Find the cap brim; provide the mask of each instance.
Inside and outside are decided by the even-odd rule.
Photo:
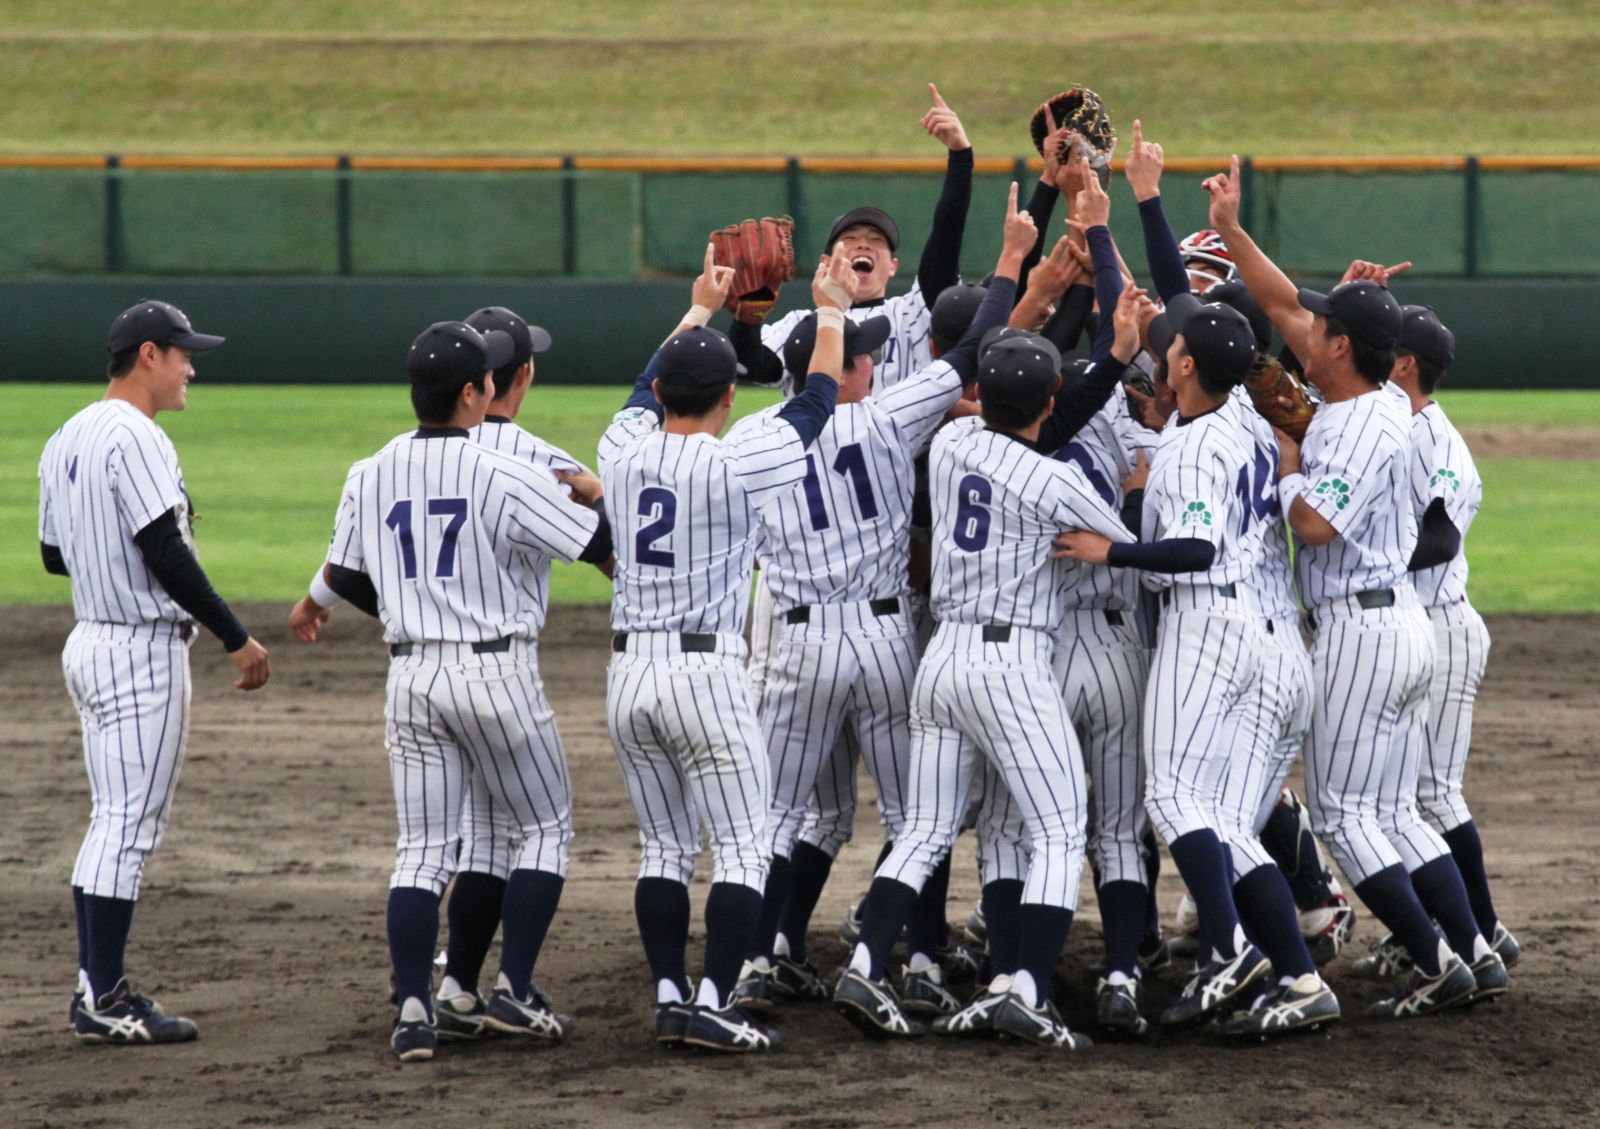
[[[485,366],[486,370],[498,369],[508,363],[515,355],[515,343],[509,334],[499,330],[491,330],[482,334],[486,347]]]
[[[202,352],[217,348],[226,342],[226,337],[212,335],[189,332],[189,333],[176,335],[170,340],[169,345],[186,349],[192,352]]]
[[[547,330],[530,324],[527,328],[531,339],[531,351],[535,354],[542,354],[550,349],[552,342],[551,336]]]
[[[892,325],[887,317],[876,316],[857,323],[856,333],[848,339],[850,356],[863,355],[879,348],[886,342],[892,330]]]
[[[1329,295],[1306,288],[1299,288],[1297,292],[1297,298],[1301,307],[1317,315],[1328,316],[1332,314],[1332,305]]]
[[[1163,313],[1154,318],[1149,324],[1147,332],[1151,352],[1158,358],[1164,358],[1170,349],[1176,336],[1167,314]]]

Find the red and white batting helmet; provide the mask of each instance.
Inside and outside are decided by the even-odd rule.
[[[1222,277],[1224,281],[1232,279],[1236,273],[1232,257],[1220,235],[1214,229],[1200,229],[1179,242],[1179,250],[1185,264],[1195,260],[1223,271]]]

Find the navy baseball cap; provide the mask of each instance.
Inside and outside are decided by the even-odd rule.
[[[969,283],[956,283],[942,290],[932,308],[930,329],[933,339],[943,350],[953,347],[969,328],[987,292],[986,286]]]
[[[421,386],[440,386],[475,382],[487,372],[501,367],[511,359],[513,348],[511,336],[495,329],[484,333],[464,322],[448,321],[432,324],[415,339],[408,354],[407,370],[413,384]]]
[[[1228,304],[1205,302],[1188,293],[1176,295],[1168,304],[1165,313],[1172,334],[1183,336],[1185,349],[1209,381],[1215,384],[1237,384],[1247,376],[1255,360],[1257,340],[1245,315]]]
[[[846,365],[854,357],[871,353],[882,347],[892,329],[889,319],[881,315],[854,322],[846,317],[844,331],[844,361]],[[790,332],[782,347],[782,354],[785,366],[790,373],[802,376],[809,372],[811,360],[815,347],[817,321],[814,313],[800,320]]]
[[[690,385],[707,386],[730,383],[748,371],[738,361],[733,345],[724,334],[708,327],[693,327],[667,340],[657,354],[657,377],[663,385]]]
[[[859,224],[865,224],[875,227],[884,234],[892,253],[897,252],[900,241],[900,234],[897,226],[888,213],[876,207],[862,206],[853,209],[836,218],[830,228],[824,251],[830,253],[842,232],[852,226]]]
[[[1341,284],[1326,294],[1303,288],[1298,290],[1299,305],[1315,314],[1338,318],[1352,336],[1375,348],[1382,349],[1393,348],[1397,341],[1403,320],[1399,304],[1388,290],[1371,281],[1360,280]]]
[[[1058,388],[1061,357],[1055,346],[1040,335],[1024,332],[996,336],[982,352],[977,375],[980,406],[1007,406],[1026,418],[1032,419],[1040,413]]]
[[[1455,336],[1439,319],[1432,307],[1417,305],[1406,305],[1401,307],[1403,319],[1397,342],[1398,346],[1441,369],[1446,369],[1453,362],[1455,349]]]
[[[1212,286],[1201,296],[1201,300],[1208,303],[1215,302],[1229,306],[1244,315],[1254,335],[1257,349],[1265,352],[1270,345],[1273,329],[1270,318],[1241,280],[1235,280],[1220,282]]]
[[[113,321],[108,334],[107,351],[113,356],[128,350],[137,348],[147,341],[166,347],[176,346],[194,352],[203,352],[218,347],[225,342],[225,337],[195,332],[186,314],[174,305],[163,301],[146,299],[124,311]]]
[[[513,352],[508,364],[513,363],[519,366],[536,354],[542,354],[550,348],[552,341],[550,334],[544,329],[530,324],[512,310],[501,306],[480,308],[465,319],[465,323],[483,333],[498,331],[506,333],[512,340]]]

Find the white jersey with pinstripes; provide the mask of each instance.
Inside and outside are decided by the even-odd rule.
[[[1407,404],[1383,390],[1377,389],[1349,400],[1322,404],[1310,421],[1301,449],[1301,468],[1306,481],[1301,498],[1338,530],[1339,536],[1323,546],[1297,545],[1296,564],[1301,594],[1309,608],[1372,590],[1401,588],[1410,583],[1407,567],[1417,541],[1417,517],[1410,504],[1411,438]]]
[[[373,456],[355,463],[345,481],[328,562],[367,573],[377,589],[386,642],[479,642],[505,637],[536,638],[545,621],[544,585],[550,560],[575,561],[591,539],[599,521],[597,512],[571,501],[550,472],[472,442],[465,430],[440,428],[399,435]]]
[[[891,331],[883,346],[882,359],[874,369],[873,388],[875,393],[892,387],[923,369],[933,360],[931,345],[931,310],[921,291],[919,282],[914,281],[906,294],[854,306],[845,314],[853,323],[880,316],[890,319]],[[782,360],[784,343],[795,326],[813,311],[810,307],[803,307],[788,313],[761,328],[762,343]],[[786,396],[791,393],[794,375],[785,368],[781,382]]]
[[[757,528],[757,510],[806,476],[806,449],[797,430],[774,414],[726,441],[705,433],[681,435],[663,431],[657,414],[641,407],[620,411],[599,442],[599,465],[616,551],[612,624],[615,631],[742,634],[748,602]]]
[[[1461,535],[1462,545],[1455,557],[1441,565],[1411,573],[1420,604],[1426,607],[1446,606],[1465,600],[1468,568],[1465,550],[1466,537],[1482,503],[1483,485],[1466,442],[1437,403],[1431,401],[1411,418],[1412,457],[1410,463],[1411,497],[1418,520],[1435,498],[1442,500],[1448,517]]]
[[[763,573],[772,591],[777,615],[799,606],[856,602],[902,595],[906,589],[915,455],[924,447],[962,388],[960,375],[947,363],[936,360],[915,376],[860,402],[839,406],[806,455],[805,477],[800,484],[777,494],[759,513]],[[741,421],[729,434],[730,442],[761,426],[780,409],[775,407]]]
[[[1257,593],[1261,612],[1267,618],[1280,621],[1298,618],[1300,613],[1289,543],[1289,532],[1277,488],[1276,472],[1279,458],[1279,443],[1271,424],[1257,411],[1244,388],[1239,386],[1234,389],[1233,399],[1240,418],[1250,427],[1254,441],[1253,465],[1248,481],[1254,520],[1260,524],[1260,555],[1256,575],[1248,581]]]
[[[40,497],[39,539],[60,549],[68,569],[75,614],[78,621],[123,624],[187,621],[188,617],[148,570],[133,537],[167,512],[175,511],[184,539],[194,551],[190,527],[190,505],[173,443],[156,422],[125,400],[102,400],[79,411],[48,440],[39,463]]]
[[[1118,514],[1124,498],[1123,481],[1134,465],[1118,416],[1118,406],[1125,398],[1118,392],[1053,456],[1058,460],[1076,465],[1101,499]],[[1088,609],[1129,610],[1137,605],[1138,577],[1134,570],[1111,568],[1063,559],[1057,566],[1062,606],[1065,611]]]
[[[931,606],[940,623],[1008,625],[1055,633],[1061,620],[1060,580],[1053,557],[1053,539],[1065,529],[1089,529],[1117,542],[1131,542],[1133,537],[1077,466],[1043,456],[1019,438],[988,429],[981,418],[971,417],[950,423],[935,436],[930,450],[929,477],[933,516],[934,555]]]

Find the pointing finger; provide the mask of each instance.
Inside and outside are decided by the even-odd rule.
[[[715,264],[715,244],[708,242],[706,248],[703,273],[710,275],[714,268]]]
[[[929,92],[936,107],[943,108],[948,108],[946,102],[939,93],[935,84],[931,82],[929,84]]]
[[[1137,152],[1143,142],[1142,135],[1142,125],[1140,119],[1135,119],[1133,123],[1133,150]]]

